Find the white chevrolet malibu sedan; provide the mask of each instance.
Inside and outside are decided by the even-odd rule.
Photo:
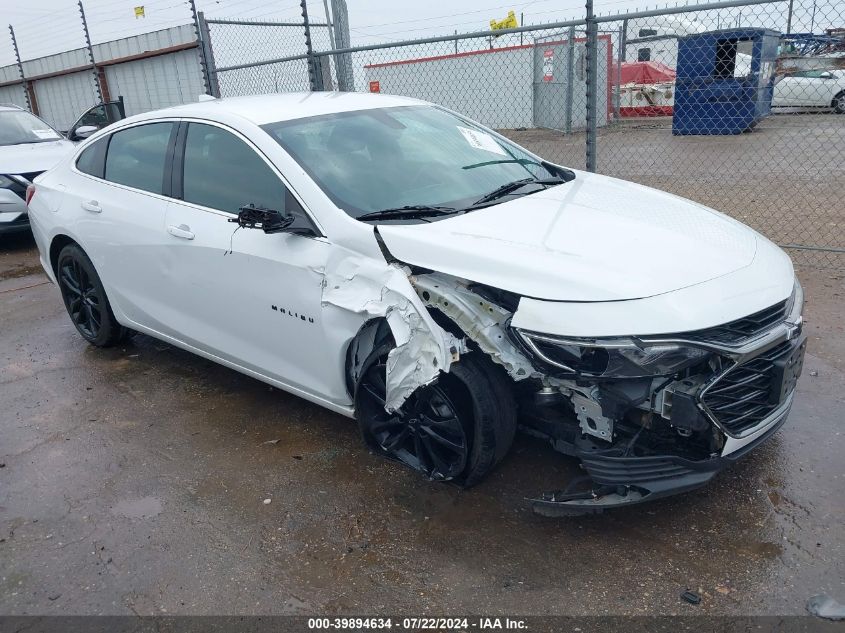
[[[588,476],[552,492],[535,491],[534,510],[550,516],[590,512],[694,489],[771,436],[786,420],[803,362],[802,292],[788,257],[770,241],[735,220],[693,202],[639,185],[555,165],[455,112],[418,100],[374,94],[308,93],[212,100],[131,117],[98,132],[55,168],[36,179],[26,196],[43,267],[57,284],[74,327],[94,346],[110,346],[132,331],[150,335],[356,419],[367,447],[435,479],[469,486],[479,481],[506,456],[517,428],[546,439],[557,451],[580,460]]]

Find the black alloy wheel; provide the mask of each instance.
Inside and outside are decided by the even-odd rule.
[[[466,466],[469,450],[469,444],[466,431],[466,422],[462,422],[460,410],[452,401],[442,381],[419,388],[410,396],[399,410],[390,413],[385,410],[386,386],[385,380],[386,370],[386,357],[372,364],[361,379],[359,402],[362,414],[368,416],[367,442],[386,454],[435,480],[449,480],[458,477]]]
[[[100,331],[102,323],[102,298],[86,272],[76,258],[68,258],[63,261],[59,271],[59,279],[63,296],[68,313],[75,326],[86,339],[96,339]]]
[[[55,272],[60,290],[67,312],[78,332],[90,343],[99,347],[107,347],[119,342],[128,332],[116,321],[109,303],[102,283],[92,263],[83,250],[77,244],[69,244],[62,249],[57,259]]]
[[[356,415],[364,442],[373,452],[402,463],[436,481],[454,481],[467,488],[477,483],[508,454],[516,429],[516,406],[509,380],[481,351],[468,353],[430,384],[421,386],[409,396],[397,411],[385,410],[386,393],[387,357],[393,346],[388,342],[374,349],[364,363],[355,391]]]

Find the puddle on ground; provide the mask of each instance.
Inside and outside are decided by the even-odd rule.
[[[137,500],[127,500],[117,503],[112,509],[113,514],[129,518],[151,518],[161,513],[163,508],[161,501],[154,497],[145,497]]]

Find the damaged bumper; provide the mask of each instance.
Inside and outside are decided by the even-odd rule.
[[[702,460],[691,460],[672,455],[659,455],[639,457],[624,457],[590,443],[577,448],[575,454],[580,460],[591,484],[590,489],[579,491],[570,489],[546,493],[529,501],[534,512],[544,516],[574,516],[601,512],[606,509],[632,505],[694,490],[707,484],[717,473],[733,464],[770,438],[786,422],[794,397],[790,395],[784,403],[750,435],[740,447],[727,454]]]

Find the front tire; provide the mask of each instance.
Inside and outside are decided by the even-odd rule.
[[[91,344],[98,347],[109,347],[119,342],[126,335],[126,330],[116,321],[100,279],[91,261],[82,249],[77,244],[69,244],[62,249],[57,259],[56,274],[59,286],[67,312],[80,335]]]
[[[389,413],[384,409],[386,390],[386,360],[392,344],[386,343],[373,350],[363,365],[360,379],[355,392],[356,414],[364,443],[374,452],[407,465],[432,480],[443,481],[452,480],[467,488],[481,481],[506,454],[512,443],[516,427],[516,405],[509,387],[497,373],[498,369],[480,352],[471,352],[452,365],[448,373],[441,373],[433,383],[418,388],[397,412]]]
[[[835,113],[840,114],[845,114],[845,90],[835,96],[832,103],[833,108]]]

